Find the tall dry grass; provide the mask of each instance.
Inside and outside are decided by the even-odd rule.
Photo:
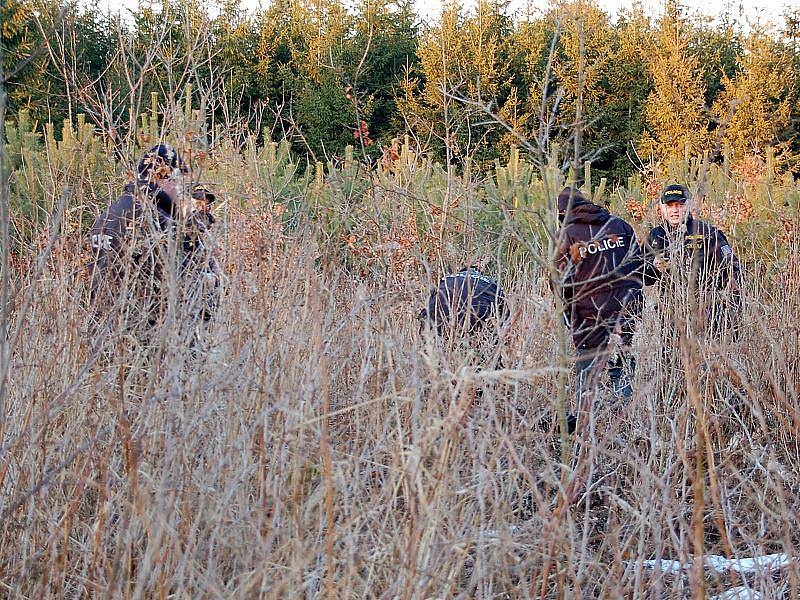
[[[750,253],[740,340],[726,343],[701,336],[676,342],[665,364],[659,302],[651,293],[634,349],[639,365],[633,400],[623,405],[598,395],[578,436],[562,439],[552,426],[561,375],[570,363],[560,348],[561,325],[547,285],[547,271],[531,259],[483,257],[506,284],[512,315],[503,332],[505,369],[478,371],[464,351],[451,352],[417,332],[416,314],[447,260],[457,264],[464,228],[480,230],[467,208],[433,262],[427,260],[441,223],[429,220],[431,241],[418,231],[399,270],[358,262],[321,227],[333,227],[329,208],[291,228],[280,225],[273,202],[227,202],[212,233],[227,282],[217,317],[207,325],[189,324],[180,310],[167,313],[162,323],[134,336],[136,314],[109,320],[89,312],[82,253],[85,242],[77,225],[49,247],[48,223],[17,251],[11,336],[20,335],[12,353],[0,439],[0,582],[6,597],[492,597],[690,597],[745,585],[772,598],[797,597],[800,580],[796,563],[771,575],[714,575],[695,568],[678,577],[646,570],[639,559],[685,559],[701,553],[738,557],[775,551],[796,555],[800,470],[798,451],[797,279],[777,262],[797,260],[796,241],[780,248],[781,256]],[[374,174],[366,177],[368,191],[345,217],[379,215],[419,197],[411,176],[385,180]],[[268,157],[253,153],[240,180],[218,176],[230,199],[250,197],[248,174],[269,171]],[[333,172],[302,195],[334,190],[328,206],[351,190],[345,174]],[[480,198],[475,178],[458,184],[463,207]],[[194,326],[201,328],[202,343],[192,342]]]
[[[570,353],[548,284],[554,191],[562,179],[556,156],[530,164],[516,152],[492,174],[477,173],[469,163],[440,166],[418,154],[408,141],[370,170],[351,151],[326,163],[304,164],[289,154],[287,144],[262,144],[239,128],[234,109],[227,123],[209,128],[204,110],[224,103],[224,76],[202,94],[203,110],[193,110],[193,92],[174,88],[201,78],[159,46],[170,29],[167,23],[140,64],[129,63],[131,121],[113,149],[107,137],[115,121],[99,132],[79,116],[57,136],[50,125],[41,137],[21,113],[6,133],[13,244],[3,249],[10,256],[9,355],[1,357],[7,383],[0,395],[0,588],[5,597],[243,598],[304,596],[414,598],[475,597],[697,597],[744,585],[773,598],[798,596],[800,573],[796,562],[773,574],[713,574],[694,567],[678,577],[646,569],[641,560],[717,554],[735,558],[774,551],[796,556],[800,479],[798,389],[798,186],[757,161],[743,170],[698,159],[654,168],[613,191],[589,190],[619,213],[635,215],[642,235],[653,220],[653,199],[664,182],[678,177],[706,197],[705,212],[731,235],[746,272],[741,337],[727,343],[702,335],[667,340],[661,316],[670,306],[680,327],[691,318],[690,303],[673,299],[664,306],[652,292],[633,348],[639,363],[633,400],[623,405],[598,394],[576,437],[558,435],[554,415],[569,401]],[[93,313],[87,300],[86,228],[120,189],[141,151],[166,134],[222,200],[212,238],[225,275],[225,292],[215,318],[204,326],[189,318],[174,271],[170,273],[169,308],[155,327],[134,311]],[[505,285],[512,314],[502,333],[505,368],[477,370],[467,349],[452,350],[419,334],[416,315],[441,273],[479,261]],[[142,81],[150,69],[171,75],[163,107],[156,96],[145,116]],[[85,93],[101,91],[67,81]],[[116,307],[129,306],[122,292]]]

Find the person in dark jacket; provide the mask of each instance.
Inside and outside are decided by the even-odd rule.
[[[198,183],[192,187],[191,204],[184,230],[183,241],[183,259],[181,269],[181,276],[187,282],[185,295],[193,314],[198,314],[205,322],[211,319],[219,303],[221,292],[221,271],[208,243],[207,236],[209,230],[216,220],[211,209],[217,197],[203,184]]]
[[[216,195],[209,190],[207,186],[201,183],[193,184],[191,196],[192,200],[190,214],[191,221],[202,224],[206,230],[213,225],[216,221],[212,211],[213,206],[216,201]]]
[[[138,164],[136,180],[127,184],[123,194],[104,212],[97,218],[91,230],[93,259],[90,265],[91,295],[94,306],[113,305],[124,290],[127,313],[135,317],[141,317],[152,325],[163,312],[168,296],[164,283],[168,272],[164,270],[172,262],[178,275],[190,270],[194,276],[217,272],[211,256],[201,259],[202,234],[208,226],[210,212],[192,210],[190,206],[181,204],[182,193],[181,186],[183,175],[188,171],[177,152],[167,145],[159,144],[146,153]],[[182,244],[176,244],[179,228],[184,235]],[[207,201],[208,190],[203,189],[202,199]],[[199,313],[205,318],[204,309]]]
[[[676,308],[676,304],[687,310],[695,307],[696,315],[702,316],[702,325],[715,336],[729,329],[735,334],[741,303],[740,291],[741,271],[739,262],[726,237],[721,231],[709,224],[694,218],[689,209],[691,197],[686,186],[678,184],[667,185],[662,193],[660,207],[663,224],[652,229],[648,237],[644,283],[648,285],[658,284],[662,303],[668,307]],[[674,316],[669,320],[674,324],[682,320]]]
[[[165,244],[168,237],[174,235],[179,215],[178,198],[179,192],[176,172],[186,170],[177,152],[165,144],[159,144],[144,154],[137,167],[137,179],[126,184],[124,193],[95,220],[91,233],[93,259],[90,268],[92,300],[96,304],[114,301],[119,292],[130,266],[134,266],[138,272],[137,280],[144,284],[137,289],[146,307],[157,303],[162,264],[159,255],[166,251]]]
[[[498,283],[475,267],[469,267],[443,277],[429,296],[428,307],[420,312],[419,316],[421,332],[428,328],[436,332],[439,336],[451,339],[468,339],[478,345],[483,363],[488,359],[489,354],[494,355],[499,341],[497,328],[508,315],[504,292]]]
[[[632,395],[631,380],[636,362],[628,351],[642,308],[642,282],[643,254],[631,226],[623,220],[610,214],[606,209],[589,201],[578,189],[567,187],[558,195],[558,208],[561,225],[557,238],[559,245],[555,268],[558,278],[553,283],[563,301],[565,322],[570,329],[577,354],[578,396],[582,397],[584,393],[597,385],[603,372],[607,369],[612,391],[615,396],[627,398]]]

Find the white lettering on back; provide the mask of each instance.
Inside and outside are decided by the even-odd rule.
[[[94,234],[91,239],[92,243],[92,246],[94,249],[111,250],[111,246],[112,236],[105,234]]]

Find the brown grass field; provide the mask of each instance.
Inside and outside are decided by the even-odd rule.
[[[644,568],[643,560],[715,555],[736,558],[772,553],[797,554],[800,499],[797,243],[793,235],[778,238],[797,218],[767,219],[797,202],[798,188],[763,171],[747,178],[715,166],[690,172],[691,184],[706,186],[706,213],[726,225],[746,269],[742,331],[738,341],[709,339],[702,335],[663,339],[661,306],[651,292],[634,348],[639,363],[633,400],[620,405],[599,394],[576,437],[560,437],[551,424],[559,409],[569,407],[570,350],[549,289],[546,248],[531,216],[551,203],[540,180],[517,181],[531,196],[502,214],[497,236],[486,235],[485,206],[502,205],[500,175],[456,175],[404,151],[403,164],[366,171],[352,164],[317,166],[317,176],[286,192],[296,170],[272,148],[214,149],[203,174],[224,196],[212,238],[225,274],[225,293],[215,319],[197,333],[178,302],[156,327],[142,327],[143,315],[123,312],[113,319],[88,310],[85,224],[119,189],[125,168],[98,161],[91,137],[46,149],[50,171],[11,173],[12,194],[26,182],[40,192],[46,218],[34,223],[12,213],[13,248],[0,443],[0,595],[12,598],[270,598],[274,597],[387,598],[689,598],[745,586],[773,599],[799,596],[800,568],[794,561],[773,571],[715,573],[696,565],[678,576]],[[464,348],[451,349],[418,333],[416,315],[442,271],[476,257],[506,285],[513,316],[503,330],[504,369],[477,371]],[[666,168],[637,186],[605,193],[613,208],[650,207],[647,184],[657,187],[672,176]],[[730,188],[751,198],[756,215],[738,220],[728,214]],[[673,319],[689,319],[687,304],[675,298]]]

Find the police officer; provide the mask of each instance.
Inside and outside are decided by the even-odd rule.
[[[169,276],[170,264],[174,265],[175,281],[181,286],[176,297],[186,303],[191,317],[200,316],[206,321],[216,308],[219,292],[219,270],[202,238],[213,221],[210,209],[216,197],[204,186],[194,187],[190,202],[183,197],[183,177],[188,171],[177,152],[167,144],[159,144],[147,151],[138,164],[136,179],[125,186],[124,193],[104,212],[97,218],[91,230],[93,259],[90,268],[92,298],[95,306],[113,305],[122,292],[126,301],[118,309],[152,326],[163,313],[170,295],[165,285]]]
[[[197,223],[201,223],[206,230],[217,221],[212,212],[213,206],[216,201],[216,195],[210,191],[206,185],[201,183],[193,184],[191,196],[192,200],[190,214],[190,221]]]
[[[144,295],[146,305],[156,301],[151,292],[157,293],[161,267],[157,256],[162,249],[158,239],[174,232],[179,214],[179,174],[186,171],[185,166],[175,150],[161,143],[145,153],[137,167],[137,178],[125,186],[124,193],[104,212],[96,219],[91,230],[93,258],[90,268],[92,297],[95,302],[113,301],[119,292],[129,266],[134,265],[139,272],[139,280],[148,279],[148,289]]]
[[[741,301],[740,294],[741,272],[739,262],[724,234],[713,226],[694,218],[689,208],[691,196],[685,185],[673,184],[665,187],[661,196],[660,211],[664,223],[652,229],[648,237],[645,276],[645,285],[659,284],[661,300],[673,311],[684,309],[688,312],[692,307],[696,307],[696,314],[703,318],[701,324],[714,336],[730,329],[735,335]],[[673,314],[669,321],[672,325],[684,321]]]
[[[498,283],[473,266],[444,276],[429,296],[428,307],[419,313],[420,330],[431,329],[440,336],[452,340],[469,340],[478,349],[482,363],[490,360],[490,356],[497,359],[495,366],[501,365],[500,357],[496,356],[496,349],[499,342],[497,327],[508,315],[504,292]]]
[[[192,186],[191,197],[191,204],[187,219],[183,237],[183,258],[181,272],[185,287],[185,294],[191,314],[196,314],[206,321],[211,319],[219,303],[221,292],[222,277],[220,269],[207,240],[207,233],[216,220],[212,211],[217,196],[201,183]]]
[[[557,277],[553,284],[563,301],[565,321],[571,331],[577,354],[578,397],[596,386],[603,372],[607,370],[614,397],[628,398],[632,396],[631,380],[636,363],[628,350],[642,307],[642,282],[643,254],[631,226],[623,220],[610,214],[608,210],[591,202],[577,188],[567,187],[558,196],[558,210],[561,226],[557,234],[559,248],[555,266]]]

